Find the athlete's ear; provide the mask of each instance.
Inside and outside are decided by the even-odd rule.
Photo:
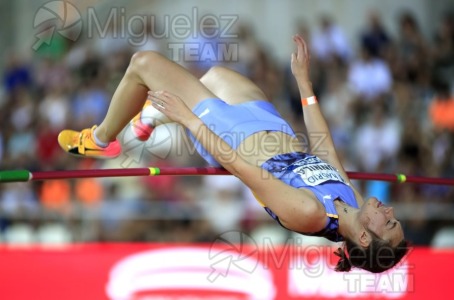
[[[372,240],[372,237],[370,233],[369,233],[363,228],[360,232],[359,241],[359,245],[360,243],[361,247],[366,248],[368,247]]]

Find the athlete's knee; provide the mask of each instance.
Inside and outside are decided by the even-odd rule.
[[[152,51],[138,51],[132,55],[130,63],[130,68],[134,69],[138,68],[140,69],[145,68],[151,66],[157,62],[159,60],[163,59],[164,57],[160,54],[158,52]]]
[[[201,82],[206,85],[213,81],[213,80],[217,80],[221,78],[222,78],[223,75],[230,71],[229,69],[221,66],[214,66],[210,68],[200,79]]]
[[[221,76],[228,73],[232,72],[231,70],[225,67],[221,66],[214,66],[210,68],[206,74],[209,76]]]

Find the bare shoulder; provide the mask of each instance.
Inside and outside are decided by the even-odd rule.
[[[282,225],[291,230],[303,233],[312,233],[321,231],[326,225],[326,221],[327,217],[325,208],[312,192],[306,189],[298,189],[292,188],[294,193],[291,198],[293,203],[289,204],[292,209],[288,211],[280,219]]]
[[[293,231],[310,233],[322,230],[326,224],[326,211],[324,207],[311,191],[304,189],[298,189],[288,185],[275,178],[270,178],[266,185],[262,185],[260,191],[254,190],[254,192],[263,204],[272,210],[278,217],[283,226]]]

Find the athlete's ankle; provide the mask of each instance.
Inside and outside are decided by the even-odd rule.
[[[106,148],[109,144],[110,140],[109,142],[104,133],[103,132],[102,128],[98,127],[97,126],[93,132],[93,139],[97,146],[104,148]]]

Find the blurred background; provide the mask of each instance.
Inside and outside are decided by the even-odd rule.
[[[0,1],[0,71],[2,78],[0,93],[0,169],[57,170],[144,166],[203,166],[202,159],[186,150],[175,149],[175,143],[162,136],[143,144],[132,142],[124,132],[119,137],[129,151],[111,162],[72,158],[58,148],[57,133],[64,128],[81,129],[101,122],[109,104],[110,99],[134,52],[144,50],[156,50],[183,65],[198,77],[215,65],[228,66],[246,75],[265,91],[284,117],[302,134],[304,129],[299,97],[289,66],[290,54],[293,50],[292,34],[299,33],[308,41],[312,53],[311,72],[313,84],[345,168],[350,171],[380,172],[439,177],[454,177],[454,7],[453,1],[407,0],[396,1],[350,0],[328,1],[182,1],[5,1]],[[218,234],[231,230],[240,230],[252,236],[259,243],[264,236],[283,243],[293,235],[282,229],[268,217],[245,187],[233,177],[178,177],[91,179],[0,184],[0,242],[8,244],[61,244],[74,242],[121,241],[211,242]],[[437,247],[454,247],[454,188],[450,186],[398,184],[369,181],[355,183],[365,196],[375,196],[395,208],[397,218],[401,220],[407,237],[413,244]],[[181,128],[169,127],[178,132]]]

